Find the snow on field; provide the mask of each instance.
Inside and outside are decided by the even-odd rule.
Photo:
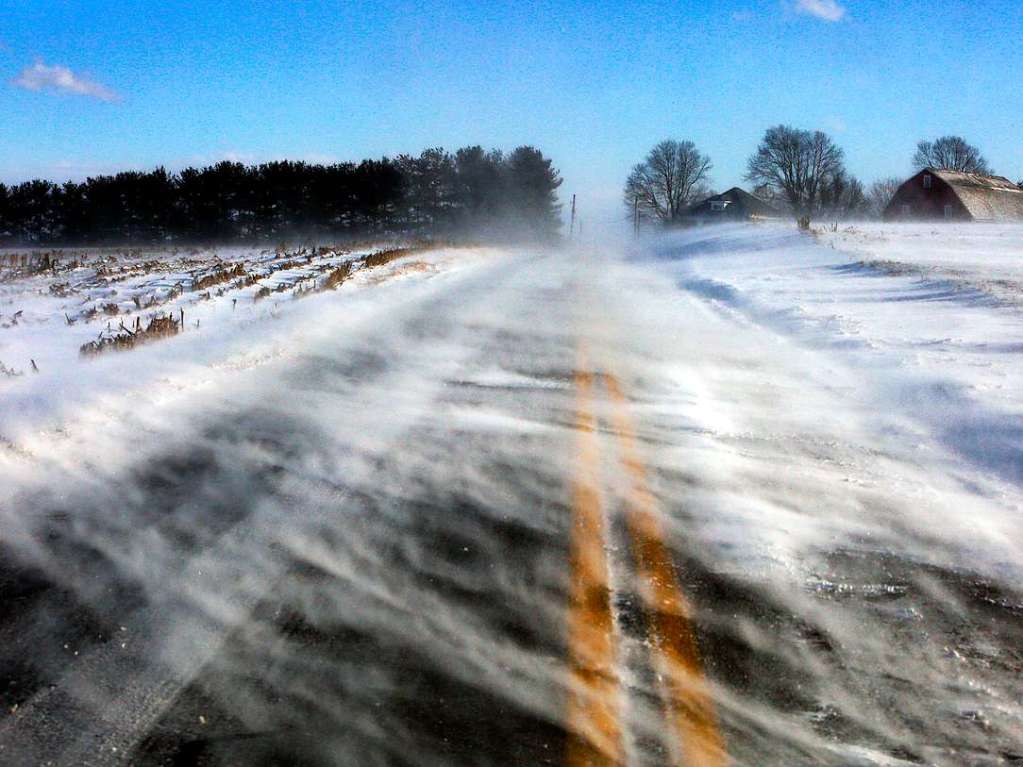
[[[234,248],[220,251],[159,251],[122,253],[98,251],[66,252],[54,257],[52,269],[41,263],[39,255],[25,267],[14,267],[18,256],[0,254],[0,329],[5,330],[1,347],[10,368],[14,359],[26,368],[34,358],[39,363],[52,361],[51,353],[77,352],[81,344],[120,331],[122,327],[133,328],[136,318],[146,320],[155,316],[177,316],[186,309],[190,325],[210,314],[209,308],[242,302],[243,309],[251,309],[262,289],[265,296],[311,282],[343,262],[358,260],[368,252],[278,253]],[[56,332],[59,326],[68,326],[70,332]],[[49,337],[57,344],[38,343]]]
[[[945,499],[919,511],[916,523],[923,533],[942,516],[968,518],[977,495],[1002,500],[997,514],[988,509],[971,518],[990,535],[997,551],[984,550],[979,567],[998,567],[1010,562],[1018,573],[1023,561],[1014,551],[1021,515],[1019,485],[1023,480],[1023,247],[1023,226],[853,225],[806,236],[786,226],[707,227],[673,236],[655,245],[659,266],[676,284],[743,328],[767,330],[766,346],[755,354],[782,359],[791,352],[807,354],[804,414],[812,414],[816,393],[830,387],[836,395],[827,417],[839,418],[836,408],[864,411],[876,430],[879,450],[887,443],[934,477],[921,476],[935,488],[951,483],[967,491],[965,505]],[[797,418],[799,413],[774,414],[761,420]],[[899,484],[890,478],[888,488],[897,489]]]
[[[907,274],[936,282],[943,282],[964,292],[988,293],[994,298],[1017,304],[1023,301],[1023,259],[1020,225],[961,224],[957,225],[929,224],[860,224],[841,227],[834,231],[823,230],[816,235],[823,243],[860,257],[865,267],[892,274]]]
[[[63,251],[49,268],[9,252],[0,254],[0,444],[24,448],[29,435],[64,431],[66,417],[98,401],[130,398],[147,389],[170,390],[198,385],[215,371],[250,367],[284,355],[302,334],[325,330],[324,323],[346,313],[345,297],[398,276],[429,276],[439,263],[470,262],[479,252],[438,250],[367,269],[366,257],[387,250],[387,245],[350,250],[330,249],[279,252],[236,247],[202,250],[160,250],[121,252],[108,250]],[[104,348],[100,354],[83,354],[82,347],[114,338],[129,339],[154,320],[174,321],[172,337],[158,337],[123,350]]]

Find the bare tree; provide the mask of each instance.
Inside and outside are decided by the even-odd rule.
[[[899,178],[893,177],[888,177],[873,182],[868,190],[867,197],[869,208],[869,212],[872,217],[879,218],[881,217],[896,193],[902,182]]]
[[[780,125],[768,129],[757,150],[749,159],[746,179],[761,187],[768,187],[785,200],[797,216],[807,216],[817,213],[826,187],[840,175],[844,175],[844,152],[835,145],[831,138],[822,132],[801,130],[787,126]]]
[[[860,218],[866,215],[869,205],[863,185],[855,176],[848,175],[843,168],[825,179],[821,189],[817,209],[819,213],[827,215],[836,219],[851,219]]]
[[[753,186],[753,195],[776,208],[780,209],[784,209],[788,204],[787,198],[770,184],[761,183]]]
[[[712,164],[710,158],[698,151],[694,143],[690,141],[665,140],[656,145],[649,153],[644,161],[634,167],[627,180],[625,188],[625,203],[631,212],[637,206],[643,216],[659,220],[666,224],[678,222],[684,214],[685,208],[704,190]]]
[[[992,171],[978,149],[959,136],[944,136],[933,142],[920,140],[913,158],[914,167],[921,169],[929,167],[931,168],[990,175]]]

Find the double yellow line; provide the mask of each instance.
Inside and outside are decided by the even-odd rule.
[[[611,425],[628,480],[624,509],[634,563],[640,584],[666,721],[674,735],[674,764],[683,767],[723,767],[728,763],[710,691],[703,671],[691,618],[691,608],[679,584],[638,447],[635,428],[621,383],[613,375],[590,372],[583,352],[574,379],[578,398],[576,414],[579,466],[572,488],[571,582],[568,635],[572,681],[566,718],[569,737],[566,759],[567,767],[611,767],[625,764],[622,727],[619,722],[620,693],[615,664],[615,643],[606,545],[605,517],[600,494],[600,448],[594,404],[596,383],[602,382],[612,404]]]

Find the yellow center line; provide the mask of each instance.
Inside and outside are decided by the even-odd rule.
[[[649,489],[645,467],[640,457],[634,424],[628,411],[628,401],[618,380],[613,375],[604,375],[604,381],[613,403],[612,423],[622,449],[622,460],[630,479],[626,503],[627,523],[637,567],[644,589],[643,595],[657,653],[661,660],[662,686],[668,717],[674,724],[679,743],[681,762],[686,767],[722,767],[728,763],[711,694],[703,670],[696,638],[691,622],[691,608],[677,580],[670,551],[666,545],[655,499]]]
[[[607,561],[604,548],[604,521],[599,492],[599,449],[593,405],[594,374],[587,372],[584,358],[574,376],[578,397],[576,421],[578,440],[579,467],[572,488],[571,577],[568,634],[571,677],[567,715],[568,740],[566,758],[567,767],[611,767],[622,764],[621,732],[617,716],[618,687],[614,664],[615,654]]]

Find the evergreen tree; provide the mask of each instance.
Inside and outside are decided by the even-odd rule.
[[[292,236],[380,233],[433,236],[464,232],[477,237],[527,234],[532,237],[551,237],[557,235],[559,210],[556,193],[562,181],[550,160],[534,147],[520,147],[509,155],[475,146],[451,154],[440,148],[430,148],[415,156],[328,165],[282,160],[251,166],[225,161],[200,169],[188,167],[174,175],[159,167],[151,171],[127,171],[59,185],[37,179],[10,187],[0,185],[0,239],[9,243],[110,243],[184,241],[272,240]]]

